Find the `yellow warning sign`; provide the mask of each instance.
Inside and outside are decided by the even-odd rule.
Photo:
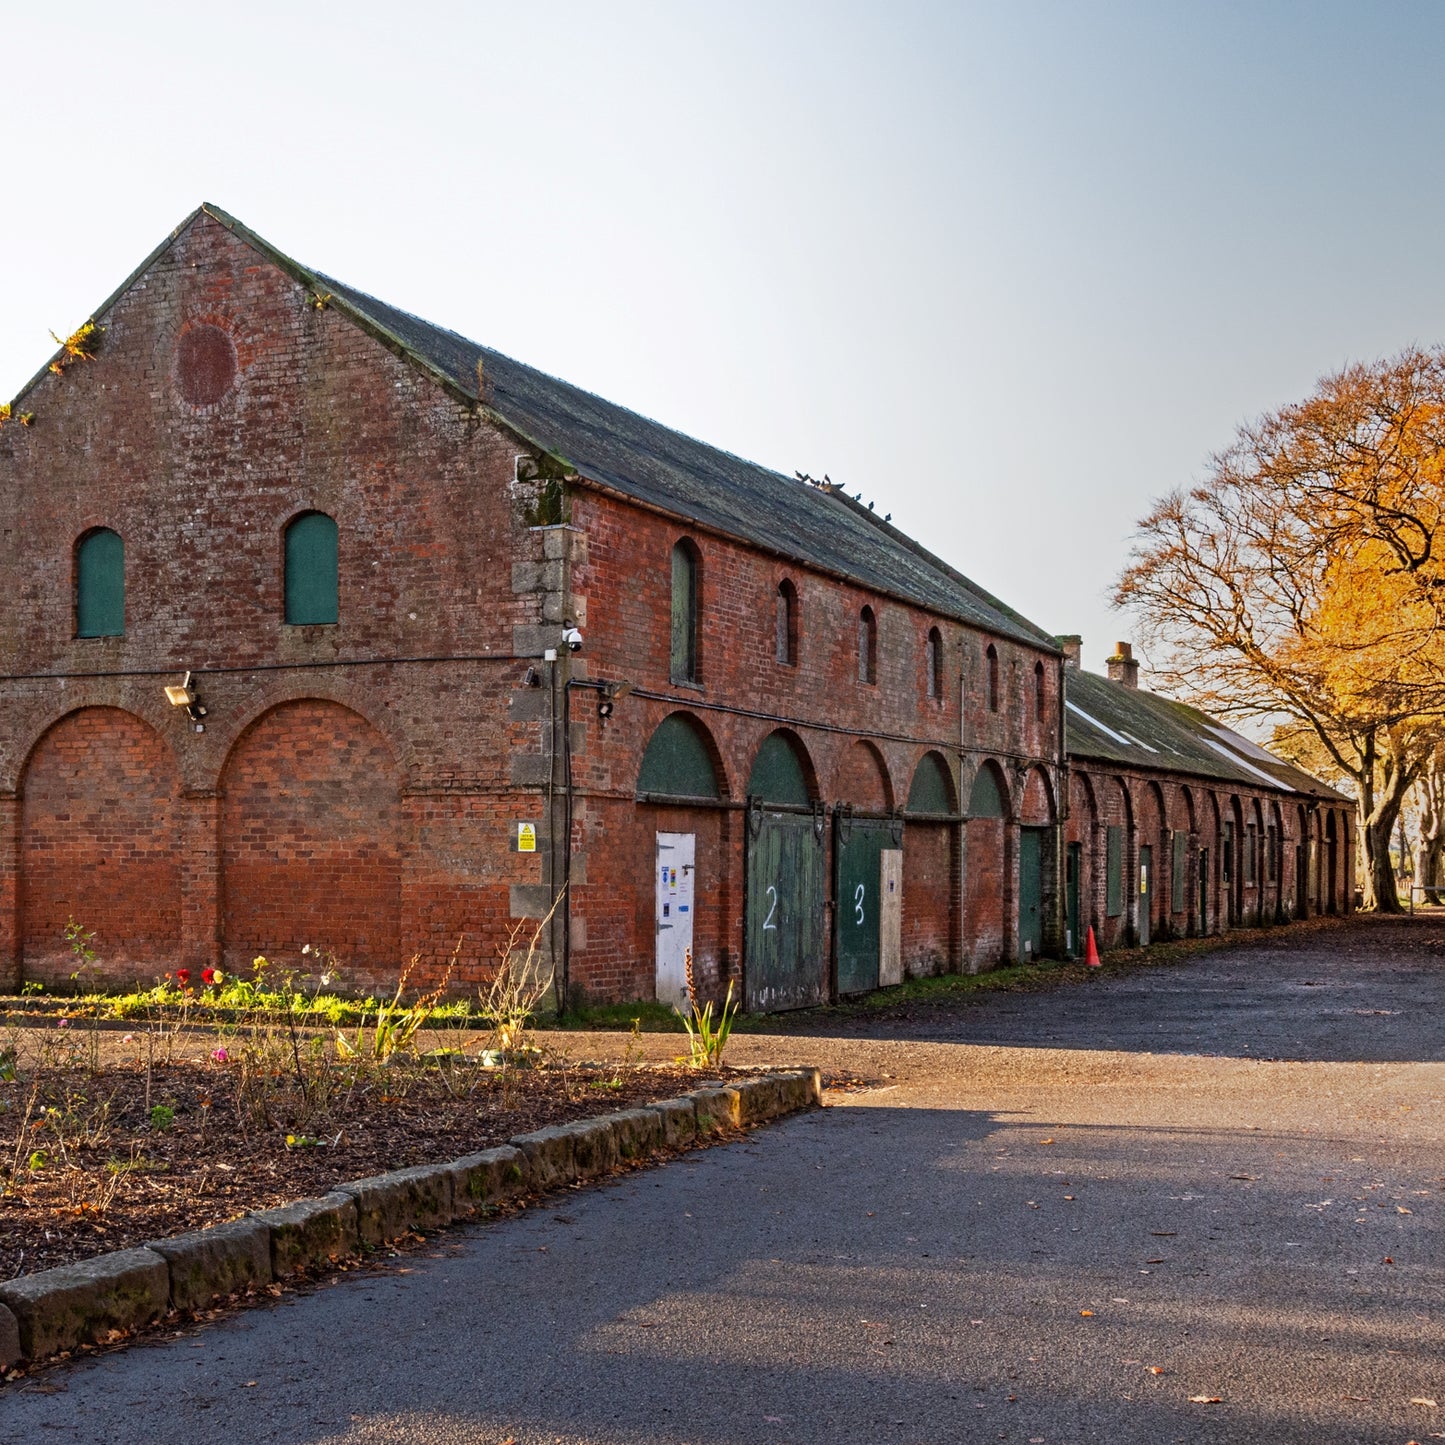
[[[517,851],[523,853],[536,852],[536,825],[524,822],[517,825]]]

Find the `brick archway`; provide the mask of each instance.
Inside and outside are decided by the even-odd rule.
[[[66,944],[65,929],[71,918],[91,934],[101,976],[113,983],[150,982],[173,966],[181,947],[181,883],[177,769],[171,750],[147,722],[119,708],[98,706],[72,712],[49,728],[32,749],[21,780],[19,921],[22,977],[49,983],[67,981],[81,963]]]
[[[222,772],[220,821],[223,958],[230,969],[247,969],[257,953],[296,967],[304,944],[332,951],[348,975],[338,982],[348,989],[396,978],[401,960],[402,815],[399,768],[384,738],[366,719],[334,702],[311,699],[281,703],[255,720],[235,743]]]

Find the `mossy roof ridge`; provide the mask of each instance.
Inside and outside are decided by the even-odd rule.
[[[1071,758],[1108,762],[1152,771],[1175,772],[1251,788],[1267,787],[1332,801],[1349,802],[1341,794],[1294,765],[1274,757],[1259,746],[1193,706],[1073,668],[1066,669],[1066,754]]]

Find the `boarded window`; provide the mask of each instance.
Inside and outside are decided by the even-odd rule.
[[[1233,826],[1231,822],[1225,821],[1222,826],[1221,873],[1221,880],[1226,883],[1231,882],[1233,877],[1233,837]]]
[[[861,683],[875,684],[877,680],[877,623],[873,608],[866,606],[861,609],[858,626],[858,678]]]
[[[797,589],[790,580],[785,579],[779,585],[776,598],[775,641],[775,654],[777,662],[784,665],[795,666],[798,660],[799,625]]]
[[[919,762],[911,784],[907,806],[909,813],[934,815],[949,815],[953,813],[953,788],[945,765],[937,753],[928,753]]]
[[[1119,825],[1108,825],[1106,832],[1106,914],[1111,917],[1122,915],[1124,908],[1123,867],[1123,828]]]
[[[970,818],[1002,818],[1004,814],[1003,798],[997,777],[992,767],[984,766],[975,777],[970,794],[968,812]]]
[[[1244,852],[1244,881],[1252,886],[1257,880],[1257,850],[1258,842],[1256,826],[1249,824],[1246,828]]]
[[[1177,914],[1185,911],[1187,904],[1187,880],[1186,876],[1188,849],[1188,833],[1182,830],[1174,830],[1172,834],[1171,878],[1171,911]]]
[[[996,647],[990,643],[986,651],[986,698],[988,710],[996,713],[999,708],[999,660]]]
[[[685,539],[674,546],[672,553],[670,677],[674,683],[695,683],[700,680],[698,643],[700,598],[699,557],[696,548]]]
[[[748,795],[773,804],[807,807],[811,799],[799,746],[789,734],[779,730],[765,738],[758,751],[751,771],[747,788]]]
[[[642,761],[638,783],[638,792],[679,797],[718,798],[720,794],[716,773],[707,743],[698,724],[683,714],[672,714],[661,722],[650,739]]]
[[[339,621],[338,552],[338,528],[334,518],[320,512],[310,512],[295,518],[285,530],[284,603],[284,621],[294,625],[332,625]]]
[[[940,699],[943,695],[943,644],[940,631],[936,627],[929,630],[926,646],[926,692],[929,699]]]
[[[96,529],[82,538],[76,550],[75,629],[77,637],[120,636],[124,631],[124,545],[121,537],[110,529]]]
[[[1278,848],[1276,828],[1271,824],[1267,830],[1267,836],[1265,866],[1267,874],[1267,881],[1272,884],[1277,881],[1278,873]]]

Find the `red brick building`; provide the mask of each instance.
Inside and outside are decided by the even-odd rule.
[[[301,268],[213,207],[202,207],[97,311],[98,339],[30,383],[0,433],[1,568],[16,601],[2,624],[0,955],[10,978],[59,979],[75,967],[62,935],[70,918],[94,931],[102,968],[116,979],[267,955],[294,960],[303,943],[334,950],[354,985],[383,984],[413,952],[435,973],[461,940],[459,983],[484,977],[514,920],[546,916],[563,876],[573,884],[545,930],[574,993],[628,998],[677,991],[685,939],[710,984],[740,978],[755,1005],[782,1007],[912,972],[991,964],[1016,949],[1021,861],[1026,948],[1057,944],[1045,898],[1056,892],[1061,657],[1048,636],[837,490],[767,473]],[[166,699],[190,675],[190,708]]]
[[[1075,941],[1092,925],[1101,949],[1276,923],[1323,913],[1345,913],[1353,908],[1353,804],[1340,795],[1192,707],[1138,689],[1138,665],[1128,644],[1117,643],[1105,678],[1079,670],[1079,638],[1065,638],[1069,804],[1065,833],[1065,913],[1067,933]]]
[[[921,972],[979,968],[1064,948],[1063,656],[1052,639],[835,487],[779,476],[661,426],[300,267],[214,207],[201,207],[96,312],[97,333],[64,352],[20,394],[0,430],[0,570],[13,600],[0,629],[0,977],[58,982],[76,967],[63,935],[70,919],[92,931],[104,974],[146,980],[175,965],[243,967],[259,952],[296,965],[303,944],[334,951],[352,988],[386,986],[411,955],[435,978],[456,950],[456,988],[483,980],[518,921],[537,920],[571,998],[679,997],[689,948],[710,991],[737,980],[752,1007],[789,1007]],[[1239,918],[1265,904],[1243,892]]]

